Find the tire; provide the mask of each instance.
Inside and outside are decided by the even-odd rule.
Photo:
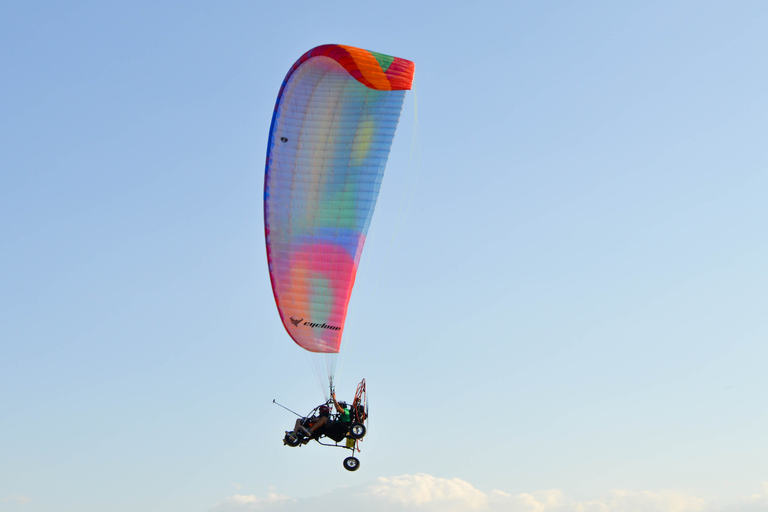
[[[360,466],[360,462],[357,458],[353,457],[348,457],[343,461],[343,465],[346,470],[350,471],[354,471],[358,470]]]
[[[359,423],[352,423],[349,429],[349,436],[353,439],[360,439],[364,437],[366,433],[366,428],[363,424]]]
[[[285,445],[287,445],[291,447],[296,447],[300,445],[301,443],[300,439],[297,436],[286,433],[286,434],[283,440]]]

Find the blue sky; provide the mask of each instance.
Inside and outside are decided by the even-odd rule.
[[[756,511],[768,508],[767,317],[768,71],[764,65],[768,6],[761,2],[524,3],[519,2],[343,4],[151,2],[7,2],[0,5],[0,412],[0,511],[143,511],[337,509],[337,503],[390,510],[636,511]],[[294,418],[271,403],[275,398],[300,412],[323,400],[305,355],[287,338],[274,306],[265,257],[261,203],[267,134],[277,92],[290,65],[305,51],[325,42],[353,45],[415,61],[415,93],[408,93],[358,276],[345,333],[350,346],[338,378],[339,393],[351,395],[360,377],[368,379],[372,414],[358,473],[344,472],[341,453],[315,446],[289,450],[280,440]]]

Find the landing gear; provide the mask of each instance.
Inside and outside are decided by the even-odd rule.
[[[346,470],[351,471],[356,471],[360,466],[360,462],[357,458],[353,457],[348,457],[343,461],[343,465]]]

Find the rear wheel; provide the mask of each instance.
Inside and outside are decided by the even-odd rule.
[[[301,442],[298,437],[294,434],[290,433],[286,433],[286,434],[283,441],[287,445],[293,447],[300,446]]]
[[[356,471],[360,466],[360,462],[357,458],[353,457],[349,457],[344,460],[343,465],[346,470],[351,471]]]
[[[354,439],[360,439],[364,437],[366,433],[366,428],[363,424],[359,423],[353,423],[349,429],[349,436]]]

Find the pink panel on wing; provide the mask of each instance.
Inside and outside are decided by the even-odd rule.
[[[344,248],[331,244],[313,244],[295,247],[289,255],[290,265],[282,268],[278,267],[273,269],[276,296],[284,325],[294,340],[302,347],[313,352],[339,352],[348,303],[355,278],[357,268],[354,259]]]

